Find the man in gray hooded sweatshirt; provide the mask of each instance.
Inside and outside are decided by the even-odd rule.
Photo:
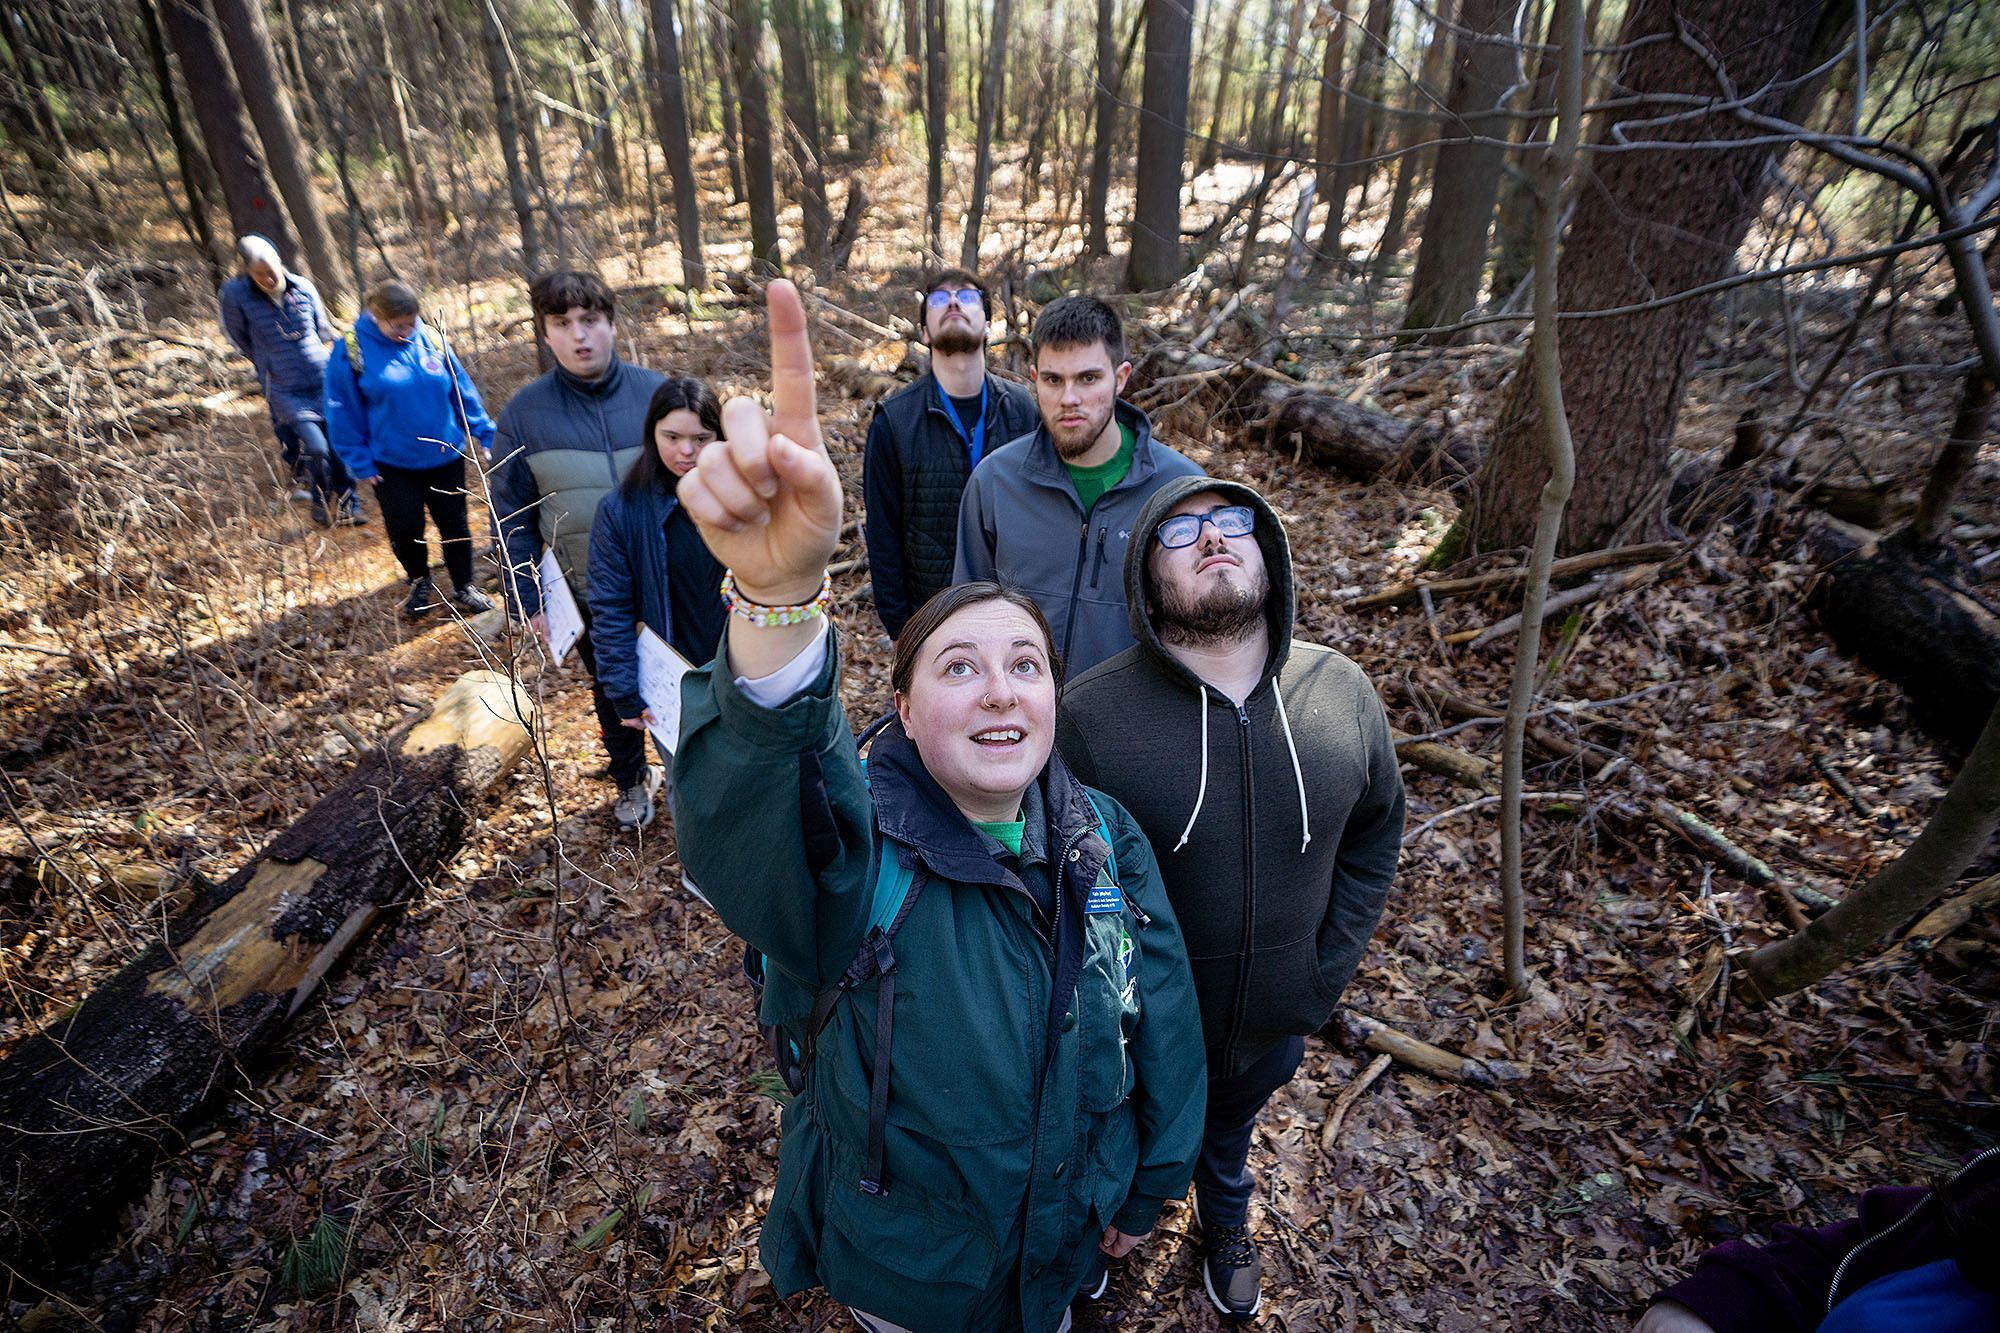
[[[1152,844],[1187,943],[1204,1029],[1210,1087],[1205,1132],[1194,1180],[1208,1295],[1225,1317],[1249,1318],[1260,1305],[1261,1266],[1248,1232],[1248,1204],[1255,1185],[1246,1160],[1257,1114],[1302,1062],[1304,1036],[1323,1026],[1356,968],[1381,913],[1398,858],[1404,815],[1403,787],[1384,708],[1358,665],[1334,650],[1291,638],[1296,599],[1288,542],[1277,516],[1257,492],[1241,483],[1189,476],[1169,481],[1152,496],[1134,525],[1123,574],[1135,645],[1079,676],[1065,692],[1058,720],[1058,750],[1081,780],[1112,795],[1134,814]]]

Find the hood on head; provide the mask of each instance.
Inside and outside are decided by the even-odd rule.
[[[1147,567],[1153,543],[1153,531],[1174,507],[1193,494],[1213,492],[1227,503],[1248,505],[1257,515],[1253,534],[1262,552],[1271,586],[1266,605],[1271,650],[1263,675],[1268,678],[1282,666],[1288,655],[1296,611],[1294,575],[1287,534],[1274,510],[1254,488],[1240,482],[1204,476],[1174,478],[1154,493],[1145,504],[1128,542],[1125,571],[1125,589],[1131,629],[1140,645],[1169,669],[1186,678],[1192,686],[1200,683],[1167,651],[1152,621],[1149,606],[1150,580]]]

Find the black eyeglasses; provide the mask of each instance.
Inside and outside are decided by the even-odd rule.
[[[1254,525],[1254,511],[1247,506],[1232,505],[1218,507],[1204,513],[1176,515],[1160,522],[1154,535],[1162,547],[1170,550],[1183,548],[1197,542],[1203,524],[1212,524],[1223,537],[1241,537],[1251,533]]]
[[[944,310],[954,301],[968,310],[982,306],[984,298],[978,290],[973,288],[948,290],[943,289],[931,291],[926,298],[928,307],[935,310]]]

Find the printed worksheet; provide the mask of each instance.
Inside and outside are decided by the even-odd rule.
[[[649,729],[663,750],[671,754],[676,748],[680,718],[680,683],[692,665],[650,628],[641,624],[638,631],[637,652],[640,695],[652,719]]]
[[[547,626],[547,640],[554,662],[560,664],[582,635],[584,626],[580,610],[569,587],[553,549],[545,549],[540,566],[540,579]]]

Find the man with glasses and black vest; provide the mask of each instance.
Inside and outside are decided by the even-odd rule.
[[[1188,947],[1208,1057],[1208,1102],[1194,1185],[1206,1293],[1225,1318],[1250,1318],[1261,1303],[1261,1267],[1249,1230],[1254,1180],[1246,1162],[1257,1115],[1300,1066],[1304,1037],[1326,1023],[1376,927],[1397,862],[1404,817],[1403,787],[1384,708],[1360,667],[1337,651],[1292,638],[1296,598],[1288,542],[1277,515],[1256,491],[1239,483],[1192,476],[1171,480],[1154,493],[1136,520],[1123,574],[1136,644],[1075,679],[1063,696],[1057,724],[1059,753],[1081,780],[1112,795],[1135,815],[1154,850]]]
[[[918,320],[931,353],[930,370],[877,405],[863,453],[866,535],[876,611],[891,638],[899,637],[906,621],[930,597],[951,583],[959,506],[969,475],[987,453],[1036,427],[1035,397],[1024,387],[989,373],[984,356],[990,311],[988,294],[975,274],[952,267],[937,272],[925,286]]]

